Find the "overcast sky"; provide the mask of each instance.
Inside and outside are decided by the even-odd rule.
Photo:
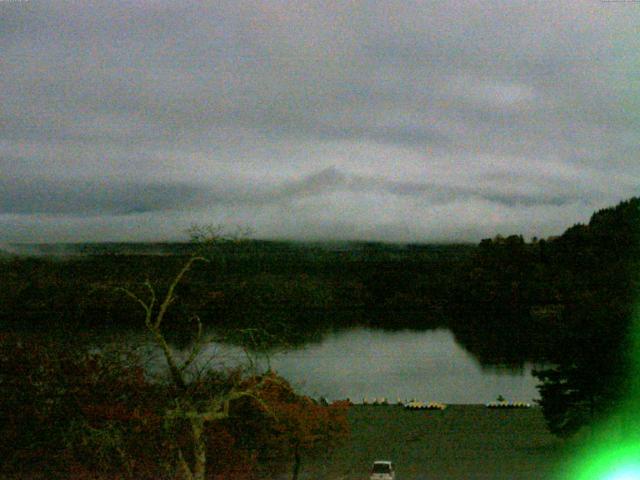
[[[194,2],[157,0],[120,2],[1,0],[0,13],[0,241],[184,240],[184,230],[192,223],[237,224],[254,228],[257,238],[356,239],[395,241],[475,241],[498,234],[555,235],[577,222],[587,222],[592,212],[640,193],[640,2],[588,0],[519,1],[287,1],[283,0]]]

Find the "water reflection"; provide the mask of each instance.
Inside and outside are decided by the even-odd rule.
[[[263,367],[268,361],[272,368],[287,379],[302,392],[315,397],[323,396],[330,399],[350,398],[355,401],[384,397],[392,401],[415,398],[450,403],[484,403],[495,400],[500,394],[508,400],[530,402],[537,397],[536,379],[531,376],[531,363],[516,367],[484,367],[470,354],[457,344],[452,333],[445,329],[421,331],[412,330],[394,331],[363,328],[354,328],[329,332],[321,342],[310,344],[293,350],[283,351],[260,357]],[[196,368],[217,368],[234,366],[247,360],[246,354],[241,348],[226,344],[210,343],[203,352],[201,362]],[[153,370],[158,371],[164,366],[163,359],[156,354],[153,361]],[[147,355],[154,349],[148,346]]]
[[[393,400],[416,398],[452,403],[483,403],[494,400],[499,394],[511,400],[530,401],[537,397],[536,380],[530,375],[531,365],[527,365],[521,374],[508,370],[486,370],[468,353],[457,344],[449,330],[411,331],[385,331],[365,329],[352,329],[330,334],[322,344],[310,346],[301,350],[279,354],[272,359],[273,367],[286,378],[297,384],[306,393],[316,396],[322,395],[331,398],[350,398],[358,400],[365,396],[369,398],[383,396]]]

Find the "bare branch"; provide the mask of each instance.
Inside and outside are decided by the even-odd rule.
[[[148,318],[150,318],[151,314],[151,306],[146,303],[139,297],[134,293],[126,288],[122,287],[118,287],[114,290],[124,292],[125,294],[135,301],[140,304],[145,311],[147,319]]]
[[[153,335],[156,342],[162,349],[170,371],[171,376],[174,382],[181,390],[185,390],[187,386],[187,383],[184,378],[182,371],[177,365],[172,351],[159,329],[150,326],[149,329]]]
[[[206,258],[199,256],[194,256],[189,259],[178,274],[171,283],[159,310],[154,323],[154,328],[159,329],[165,314],[168,308],[174,300],[174,290],[180,282],[185,274],[189,271],[194,262],[198,261],[209,262]]]
[[[178,462],[179,468],[182,473],[182,477],[186,480],[193,480],[193,475],[189,466],[183,455],[182,448],[178,448]]]
[[[150,293],[151,297],[151,299],[149,303],[149,310],[153,310],[154,307],[156,302],[156,297],[155,290],[152,285],[148,277],[145,281],[144,285],[146,286]]]
[[[175,290],[195,262],[199,261],[208,262],[207,258],[192,255],[172,281],[157,309],[158,298],[155,289],[148,278],[144,284],[149,293],[149,299],[146,303],[142,298],[129,289],[123,287],[117,288],[139,304],[145,311],[145,323],[155,342],[161,349],[167,363],[173,384],[180,390],[175,399],[175,408],[166,411],[165,418],[168,422],[177,419],[189,420],[191,427],[191,439],[193,451],[192,467],[185,458],[181,449],[178,449],[178,465],[185,478],[193,480],[204,480],[206,463],[206,444],[202,435],[204,423],[227,418],[231,402],[244,397],[251,397],[260,404],[263,409],[271,415],[275,416],[265,401],[260,397],[259,392],[268,381],[275,381],[272,375],[265,375],[260,378],[254,376],[248,383],[240,384],[240,378],[234,379],[230,389],[202,403],[197,400],[198,391],[190,391],[185,372],[196,360],[202,351],[206,343],[203,338],[203,328],[202,321],[197,315],[193,317],[198,327],[194,344],[186,360],[180,362],[176,360],[176,356],[163,335],[161,328],[163,320],[169,308],[176,298]],[[259,339],[253,330],[249,329],[247,333],[252,344],[257,344]],[[254,366],[248,352],[246,352],[250,364]],[[195,230],[195,234],[202,233]]]
[[[191,350],[190,355],[180,368],[183,372],[194,362],[201,352],[205,344],[202,340],[202,334],[203,330],[202,323],[198,315],[194,315],[194,319],[196,320],[198,329],[197,332],[195,343]]]

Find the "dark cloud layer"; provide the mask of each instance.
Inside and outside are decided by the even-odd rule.
[[[184,184],[152,184],[117,182],[103,183],[91,180],[87,181],[65,180],[52,181],[47,179],[0,179],[0,189],[3,193],[0,197],[0,214],[39,214],[70,215],[127,214],[170,210],[192,206],[197,203],[198,189],[193,186]]]
[[[0,180],[0,214],[36,214],[90,216],[101,214],[124,215],[136,213],[159,212],[212,205],[247,205],[256,206],[286,202],[294,202],[304,197],[321,196],[329,192],[349,192],[357,194],[367,194],[420,197],[432,204],[444,204],[458,200],[480,199],[511,207],[518,205],[530,206],[539,205],[561,206],[582,199],[567,193],[542,191],[531,194],[515,192],[502,192],[479,187],[457,187],[432,183],[405,181],[391,181],[380,178],[344,174],[335,168],[328,168],[297,180],[284,182],[247,189],[241,185],[207,186],[182,183],[140,183],[112,180],[107,182],[70,180],[28,179],[17,178]]]
[[[55,240],[176,238],[186,222],[241,222],[255,226],[258,235],[292,238],[367,238],[385,240],[478,240],[482,234],[519,232],[548,236],[587,218],[591,211],[637,193],[640,105],[635,69],[639,62],[638,4],[607,2],[493,2],[367,1],[342,3],[273,1],[149,2],[56,1],[0,2],[0,40],[3,46],[0,75],[0,239],[25,241],[43,235]]]

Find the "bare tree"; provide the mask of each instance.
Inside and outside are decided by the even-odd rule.
[[[146,299],[124,287],[118,288],[140,305],[145,313],[145,325],[153,340],[162,350],[170,375],[170,380],[175,388],[174,406],[166,412],[166,418],[169,422],[186,421],[190,428],[190,446],[192,450],[192,459],[190,463],[179,445],[178,449],[178,469],[186,480],[204,480],[206,471],[206,442],[203,433],[207,423],[214,422],[228,417],[230,402],[243,397],[252,397],[269,410],[257,394],[267,381],[273,381],[275,377],[268,375],[257,377],[254,370],[253,381],[243,381],[241,375],[233,378],[230,385],[203,399],[197,397],[189,387],[193,380],[188,375],[188,369],[200,355],[208,342],[204,337],[202,323],[198,316],[194,316],[197,326],[196,337],[185,358],[181,359],[168,343],[161,329],[167,312],[176,298],[175,289],[196,262],[209,262],[204,256],[191,256],[173,279],[163,297],[159,298],[155,288],[149,280],[144,283],[148,293]]]

